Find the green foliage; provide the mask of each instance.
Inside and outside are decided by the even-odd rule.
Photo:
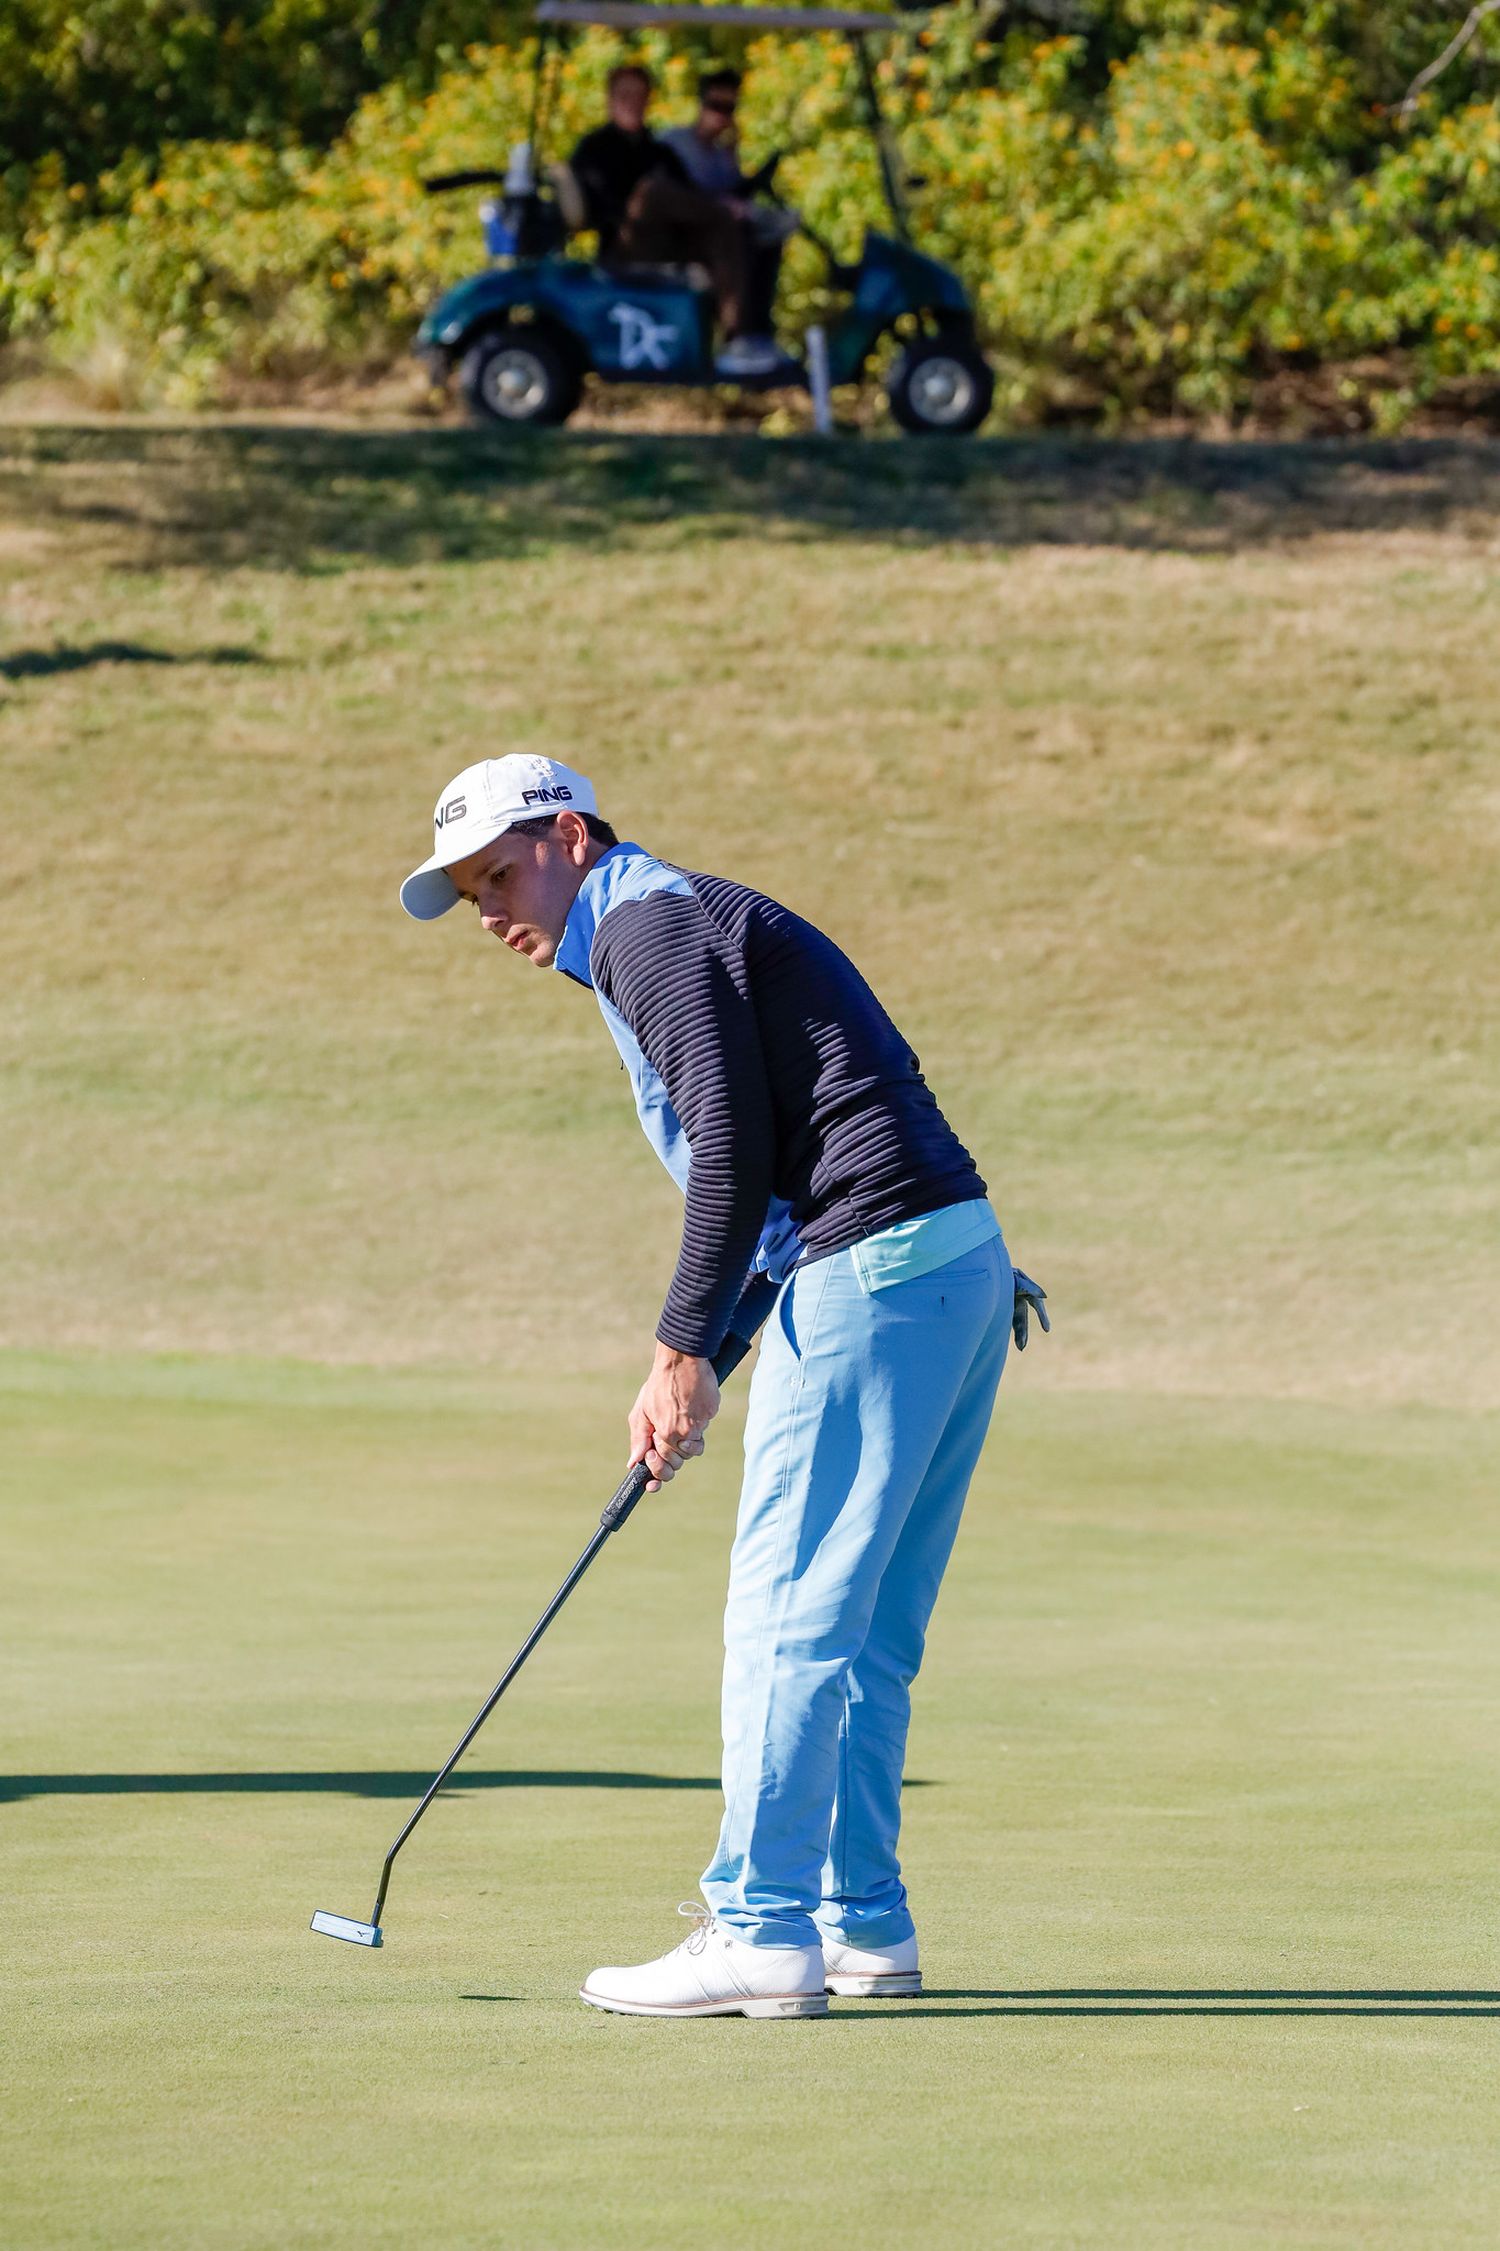
[[[86,0],[9,0],[0,15],[0,146],[14,163],[56,154],[75,177],[114,164],[131,149],[153,151],[172,141],[199,138],[305,139],[317,145],[336,136],[361,98],[392,77],[428,85],[467,43],[504,36],[520,13],[511,0],[240,0]]]
[[[1500,117],[1476,92],[1487,66],[1482,40],[1402,124],[1391,106],[1452,24],[1439,6],[1359,10],[1335,0],[1301,10],[1149,0],[1100,5],[1059,36],[962,0],[924,27],[896,32],[880,65],[906,166],[926,183],[914,199],[918,238],[965,275],[1002,368],[1000,411],[1007,416],[1236,415],[1279,379],[1308,380],[1319,369],[1347,418],[1391,426],[1445,383],[1500,374]],[[424,172],[494,162],[526,132],[533,48],[523,39],[455,53],[430,85],[408,41],[406,71],[364,95],[327,147],[297,134],[174,142],[79,180],[58,151],[12,173],[0,219],[0,318],[75,365],[112,351],[133,398],[208,401],[250,378],[293,380],[306,368],[368,365],[397,355],[434,291],[483,259],[471,204],[423,196]],[[884,213],[849,50],[833,39],[746,39],[717,42],[747,67],[746,148],[784,147],[783,187],[845,255]],[[589,33],[572,44],[559,76],[553,153],[602,114],[604,73],[622,49],[613,34]],[[646,39],[663,119],[686,114],[699,52]],[[789,256],[782,310],[793,333],[827,301],[821,262],[804,239]],[[301,24],[365,22],[353,0],[283,0],[282,18]]]

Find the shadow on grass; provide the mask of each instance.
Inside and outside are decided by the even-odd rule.
[[[164,666],[190,665],[239,666],[264,664],[268,660],[251,648],[222,646],[190,651],[170,651],[130,642],[102,641],[81,645],[60,644],[48,649],[22,650],[0,659],[0,677],[13,681],[54,676],[112,664]]]
[[[432,1779],[433,1770],[58,1774],[0,1775],[0,1805],[41,1797],[83,1797],[126,1795],[331,1793],[373,1798],[416,1798],[424,1794]],[[484,1769],[461,1767],[444,1789],[445,1796],[464,1789],[561,1788],[719,1792],[722,1783],[718,1775],[686,1777],[627,1771]],[[904,1790],[922,1789],[932,1786],[922,1778],[907,1777]]]
[[[179,1794],[229,1794],[334,1793],[370,1798],[418,1799],[431,1783],[433,1769],[423,1770],[153,1774],[148,1773],[0,1775],[0,1803],[17,1803],[34,1797]],[[446,1796],[467,1789],[531,1788],[573,1788],[719,1791],[719,1777],[676,1777],[649,1773],[566,1770],[492,1770],[461,1768],[445,1789]]]
[[[1264,2017],[1268,2016],[1453,2017],[1500,2017],[1500,1991],[1405,1989],[1177,1989],[1098,1988],[1094,1989],[928,1989],[920,1999],[882,2003],[844,2021],[872,2022],[883,2015],[947,2017]],[[929,2004],[956,2003],[955,2008]]]
[[[1089,1989],[1074,1995],[1020,1991],[1009,1994],[977,1990],[929,1991],[920,1999],[874,2000],[851,2007],[846,1998],[833,2001],[826,2023],[892,2025],[919,2017],[954,2020],[981,2017],[1358,2017],[1483,2018],[1500,2015],[1500,1992],[1466,1991],[1302,1989],[1190,1990]],[[514,1996],[467,1993],[458,1997],[467,2001],[507,2001]],[[929,2004],[977,2002],[1002,2005],[944,2007]],[[733,2017],[715,2020],[729,2025]]]
[[[401,565],[515,560],[561,547],[739,537],[748,531],[793,540],[852,536],[908,546],[1099,546],[1221,554],[1336,531],[1437,530],[1460,522],[1488,532],[1500,521],[1500,447],[1477,441],[1287,443],[1018,438],[959,444],[620,436],[592,432],[512,434],[442,429],[355,432],[285,424],[151,427],[27,426],[0,430],[0,517],[94,545],[123,568],[205,564],[322,572],[361,563]]]

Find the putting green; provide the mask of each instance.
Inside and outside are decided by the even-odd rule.
[[[389,1837],[583,1540],[618,1465],[618,1420],[598,1388],[552,1386],[487,1402],[344,1374],[278,1404],[261,1373],[104,1369],[60,1399],[46,1365],[11,1365],[4,1446],[16,1480],[4,1595],[9,1737],[26,1761],[1,1784],[7,1911],[8,2240],[25,2245],[785,2245],[821,2228],[870,2244],[1428,2245],[1493,2242],[1500,1970],[1493,1911],[1497,1562],[1491,1521],[1500,1457],[1492,1428],[1411,1412],[1372,1425],[1333,1411],[1043,1399],[1014,1384],[946,1588],[911,1745],[907,1864],[927,1952],[928,1995],[916,2005],[837,2003],[827,2022],[663,2024],[599,2017],[573,1998],[588,1968],[671,1944],[715,1827],[714,1658],[735,1457],[729,1430],[696,1480],[642,1512],[606,1553],[399,1864],[378,1955],[313,1937],[313,1908],[364,1916]]]
[[[515,2245],[517,2251],[778,2251],[795,2244],[1447,2251],[1500,2235],[1500,1804],[1495,1787],[1500,1366],[1492,633],[1500,454],[1480,448],[874,447],[479,441],[463,433],[117,426],[0,432],[0,875],[0,1233],[0,1686],[4,2241],[36,2251]],[[816,2024],[663,2024],[598,2017],[574,1998],[587,1969],[669,1946],[716,1829],[716,1642],[736,1466],[732,1404],[707,1459],[610,1546],[398,1867],[379,1954],[313,1937],[313,1909],[366,1916],[388,1840],[586,1538],[611,1487],[681,1208],[644,1146],[592,1007],[449,924],[418,932],[393,904],[441,782],[483,747],[554,751],[597,773],[610,814],[666,854],[759,881],[827,924],[873,974],[990,1178],[1016,1254],[1051,1290],[1057,1330],[1013,1365],[919,1690],[906,1851],[930,1988],[917,2005],[842,2004]]]

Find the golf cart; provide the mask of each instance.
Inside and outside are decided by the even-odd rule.
[[[565,26],[596,25],[627,31],[667,28],[840,33],[851,38],[893,231],[868,231],[855,263],[841,264],[804,223],[803,229],[828,261],[830,279],[848,300],[827,328],[809,331],[806,361],[783,355],[762,376],[733,378],[743,388],[801,387],[811,391],[820,428],[829,428],[828,389],[860,380],[881,338],[894,333],[900,344],[885,381],[896,423],[914,434],[964,434],[982,424],[993,397],[993,375],[979,347],[968,293],[951,269],[914,248],[878,98],[868,39],[895,26],[895,17],[828,7],[676,4],[676,0],[541,0],[530,137],[512,153],[508,171],[458,171],[425,183],[430,193],[477,186],[498,186],[501,195],[480,207],[493,265],[447,291],[422,321],[415,346],[440,384],[456,371],[461,394],[477,417],[510,425],[561,425],[575,411],[590,371],[604,381],[709,387],[726,379],[716,369],[713,295],[696,267],[625,265],[567,254],[568,240],[590,224],[578,183],[564,163],[539,172],[536,153],[544,146],[554,53]]]

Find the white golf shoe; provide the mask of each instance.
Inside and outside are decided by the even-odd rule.
[[[827,1991],[843,1997],[903,1997],[919,1995],[922,1989],[916,1936],[885,1949],[861,1949],[825,1934],[822,1951]]]
[[[739,2013],[754,2018],[817,2016],[827,2013],[823,1958],[820,1948],[767,1948],[752,1946],[732,1936],[701,1903],[687,1902],[678,1911],[693,1918],[695,1927],[687,1939],[666,1955],[640,1966],[596,1968],[579,1991],[581,2000],[599,2009],[621,2013],[660,2016],[701,2016]]]
[[[786,362],[773,338],[762,336],[741,336],[727,342],[718,354],[715,363],[716,374],[729,381],[739,378],[763,378],[773,373]]]

